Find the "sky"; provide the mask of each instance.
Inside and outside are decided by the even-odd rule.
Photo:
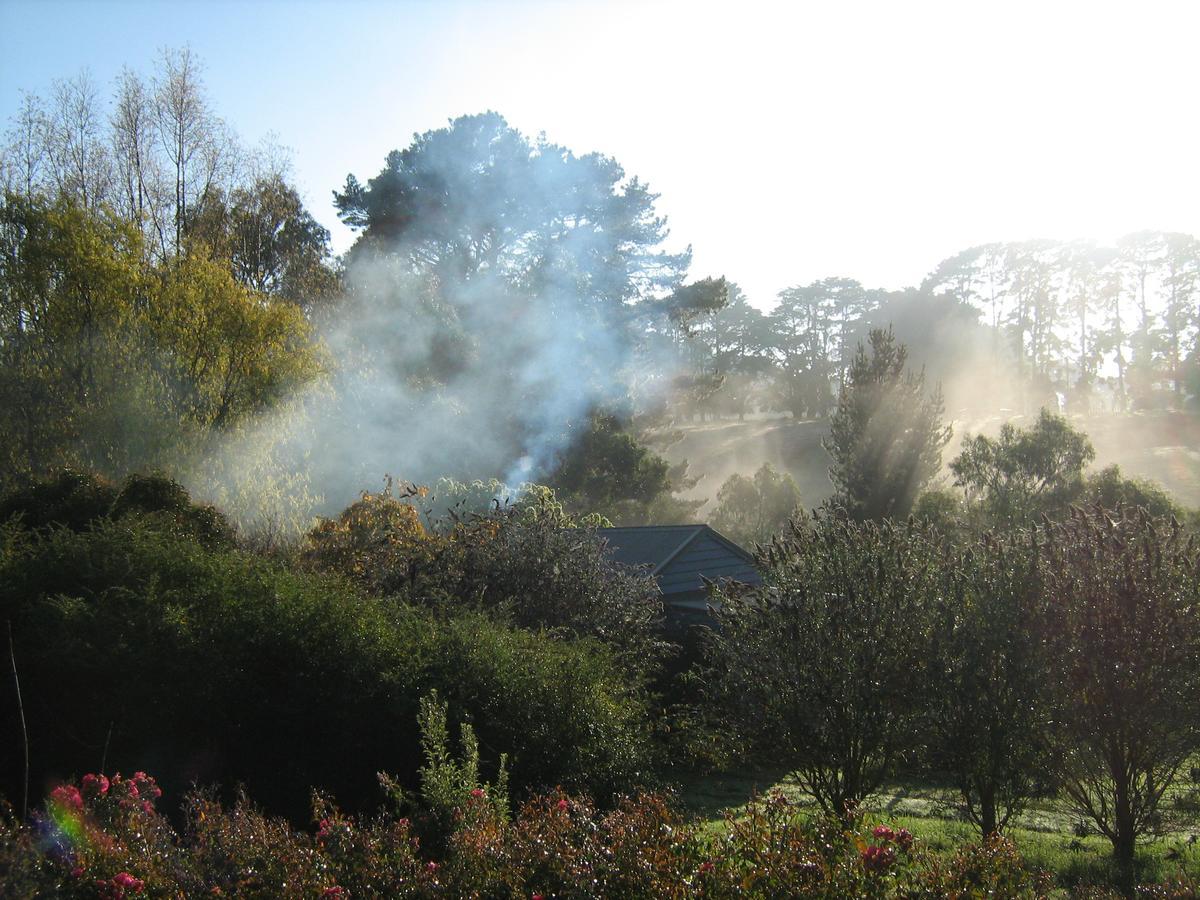
[[[344,251],[355,236],[337,220],[330,196],[352,172],[364,180],[379,172],[386,153],[456,116],[493,109],[530,136],[540,133],[578,153],[602,151],[661,194],[657,207],[670,220],[672,247],[693,246],[693,276],[724,275],[741,285],[754,305],[767,308],[782,288],[829,276],[854,277],[874,288],[916,285],[942,259],[978,243],[1036,238],[1109,240],[1144,228],[1200,233],[1200,66],[1197,62],[1200,2],[821,2],[684,2],[448,0],[441,2],[284,2],[280,0],[177,0],[166,2],[0,0],[0,119],[9,122],[24,90],[49,95],[52,80],[87,70],[106,89],[124,65],[148,75],[161,48],[189,45],[202,59],[211,104],[250,145],[268,135],[292,150],[296,179],[310,211],[332,232],[335,251]]]

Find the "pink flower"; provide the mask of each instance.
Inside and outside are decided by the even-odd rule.
[[[564,812],[569,809],[569,802],[565,799],[559,799],[556,805],[558,810]]]
[[[63,784],[51,791],[50,799],[53,804],[65,809],[73,809],[80,812],[83,808],[83,799],[78,789],[73,785]]]
[[[700,874],[706,874],[712,871],[715,865],[710,861],[705,861],[699,866],[699,870]]]
[[[109,779],[102,774],[98,775],[89,773],[84,776],[81,782],[83,795],[89,799],[105,796],[109,790],[110,784]]]
[[[144,882],[132,875],[126,872],[120,872],[111,880],[117,885],[134,893],[140,892],[144,887]]]
[[[344,888],[335,885],[325,889],[322,893],[321,897],[341,897],[345,896]]]
[[[430,875],[434,875],[439,869],[439,864],[433,861],[427,862],[427,871]]]
[[[71,877],[77,879],[83,876],[85,870],[83,866],[76,866],[71,872]]]
[[[145,814],[150,815],[154,813],[154,807],[152,803],[148,800],[142,802],[142,809]]]
[[[532,893],[530,900],[543,900],[542,894],[538,893]]]
[[[895,836],[895,840],[898,845],[903,848],[906,849],[911,846],[913,839],[913,835],[908,829],[901,829]]]
[[[485,797],[485,791],[481,788],[476,787],[470,793],[470,797],[477,799]]]
[[[876,839],[885,840],[889,841],[894,839],[896,834],[891,828],[885,825],[880,825],[874,828],[873,834]]]
[[[873,845],[861,852],[863,867],[869,871],[879,873],[886,871],[896,859],[895,850],[889,847],[882,847]]]

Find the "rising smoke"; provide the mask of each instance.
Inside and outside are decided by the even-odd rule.
[[[498,478],[512,486],[546,477],[594,408],[627,403],[635,373],[644,392],[648,375],[670,373],[676,365],[673,346],[645,317],[682,282],[690,255],[660,252],[666,223],[652,213],[655,196],[604,156],[577,157],[543,141],[531,144],[493,113],[456,120],[446,129],[418,136],[410,149],[389,156],[387,168],[365,188],[351,178],[338,201],[364,233],[346,259],[345,299],[324,316],[317,329],[335,364],[329,376],[292,402],[233,436],[193,483],[252,522],[266,505],[296,516],[308,503],[323,513],[342,508],[362,490],[378,488],[385,475],[427,484],[445,475],[461,479]],[[387,214],[379,212],[379,197],[387,198]]]

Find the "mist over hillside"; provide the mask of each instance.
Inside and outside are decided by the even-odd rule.
[[[827,421],[793,421],[780,415],[752,417],[745,421],[727,420],[683,424],[650,435],[649,439],[673,464],[687,460],[690,471],[702,477],[682,494],[690,499],[704,499],[707,503],[698,511],[702,518],[711,514],[717,489],[732,475],[753,473],[765,463],[791,475],[799,486],[804,506],[816,507],[832,496],[834,490],[828,474],[831,459],[821,443],[830,435]],[[1187,507],[1200,506],[1200,423],[1192,415],[1162,412],[1119,416],[1071,417],[1072,424],[1089,434],[1098,454],[1092,471],[1116,463],[1127,477],[1148,479],[1158,483]],[[943,455],[946,463],[958,453],[965,434],[984,434],[995,437],[1004,421],[1026,427],[1036,416],[996,417],[953,422],[954,434]],[[948,484],[953,478],[945,467],[940,478]]]

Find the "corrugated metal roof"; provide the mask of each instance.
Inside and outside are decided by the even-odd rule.
[[[664,597],[703,590],[703,579],[715,580],[726,578],[757,585],[761,580],[750,554],[706,525],[685,526],[652,526],[599,529],[599,534],[607,540],[613,560],[626,565],[648,567],[657,580]]]

